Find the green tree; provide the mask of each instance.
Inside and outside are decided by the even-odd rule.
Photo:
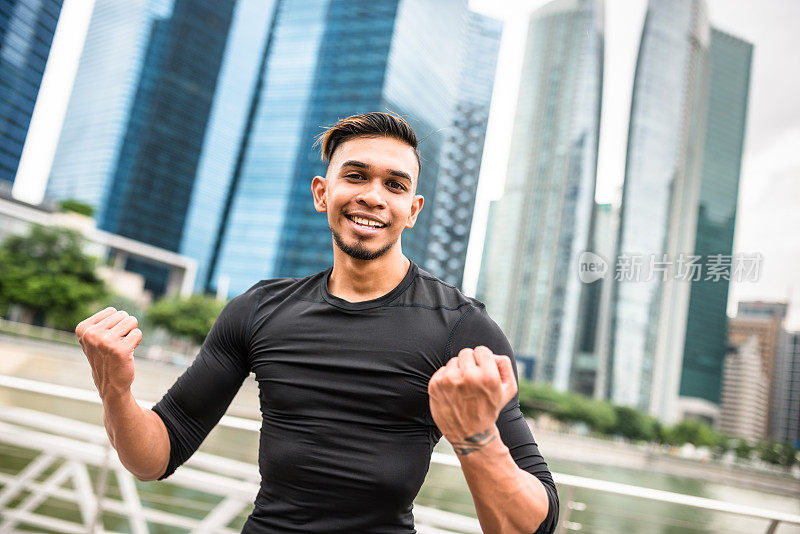
[[[591,400],[588,404],[588,421],[593,430],[605,434],[609,433],[616,427],[617,421],[617,417],[613,407],[609,402],[603,401]]]
[[[751,453],[756,448],[747,441],[743,439],[739,439],[734,448],[737,457],[741,459],[749,460],[751,457]]]
[[[714,452],[714,456],[718,459],[723,457],[729,451],[734,450],[736,444],[734,439],[729,436],[722,434],[718,434],[718,440],[715,445]]]
[[[577,394],[569,393],[564,395],[562,404],[557,415],[560,420],[567,422],[583,422],[595,432],[606,433],[613,431],[617,423],[617,417],[613,407],[610,403],[594,400]]]
[[[653,420],[642,413],[632,408],[625,406],[615,406],[614,409],[617,419],[616,427],[613,429],[614,433],[634,441],[654,439],[655,435]]]
[[[11,304],[18,304],[31,313],[35,320],[61,329],[72,330],[78,322],[90,314],[93,304],[101,300],[107,293],[105,283],[95,275],[96,260],[83,252],[83,238],[75,231],[59,228],[47,228],[35,224],[27,236],[17,235],[8,237],[0,246],[0,309],[7,310]]]
[[[523,379],[519,379],[519,397],[521,409],[526,416],[533,417],[546,413],[556,417],[561,407],[564,403],[564,393],[558,391],[548,385],[536,384],[530,381]]]
[[[211,297],[199,293],[188,298],[172,297],[163,298],[154,303],[146,312],[146,318],[152,325],[161,326],[174,335],[187,338],[197,344],[202,343],[225,304]]]
[[[686,419],[674,426],[672,430],[672,437],[674,444],[678,445],[686,443],[691,443],[696,446],[706,446],[711,447],[717,444],[720,440],[719,436],[706,424],[700,421],[692,419]]]
[[[779,464],[783,466],[788,470],[795,464],[800,463],[797,456],[797,452],[794,448],[789,442],[785,442],[779,446]]]
[[[534,417],[540,414],[545,413],[560,421],[567,423],[583,422],[595,432],[606,433],[612,430],[616,425],[616,415],[611,404],[604,401],[596,401],[578,394],[559,391],[548,385],[536,384],[521,378],[519,385],[519,395],[521,410],[528,416]]]
[[[779,465],[781,464],[782,457],[780,444],[767,442],[759,442],[757,446],[759,455],[762,460],[768,463]]]
[[[93,216],[95,210],[92,206],[77,200],[70,199],[59,202],[59,209],[63,212],[73,212],[88,216],[90,217]]]

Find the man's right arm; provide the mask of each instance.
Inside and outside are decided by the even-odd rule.
[[[90,364],[94,382],[102,401],[104,409],[104,424],[110,441],[116,450],[123,465],[140,480],[155,480],[165,472],[170,456],[170,442],[166,428],[160,417],[151,410],[141,408],[131,393],[131,386],[134,376],[133,351],[141,341],[142,335],[136,318],[113,308],[107,308],[80,323],[76,328],[76,335]]]
[[[121,462],[134,476],[143,481],[157,480],[165,473],[170,457],[170,443],[166,428],[160,417],[151,410],[140,407],[131,393],[119,398],[104,400],[104,423],[112,445],[116,449]]]

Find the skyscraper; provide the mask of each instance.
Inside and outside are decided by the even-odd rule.
[[[582,295],[581,310],[581,320],[575,358],[571,374],[570,389],[585,395],[601,399],[606,398],[608,381],[608,317],[610,310],[610,299],[613,280],[608,272],[602,277],[588,283]],[[618,221],[618,210],[611,204],[595,204],[593,216],[591,245],[589,250],[607,262],[613,257],[615,245],[614,238]]]
[[[531,14],[503,197],[491,205],[477,295],[509,338],[517,353],[536,358],[536,378],[552,382],[560,389],[568,389],[577,343],[581,295],[585,287],[575,274],[579,254],[589,248],[595,185],[603,69],[603,3],[598,0],[555,0]]]
[[[431,228],[425,267],[443,280],[459,288],[462,282],[469,237],[493,89],[503,22],[472,12],[469,15],[456,107],[453,122],[448,129],[442,156],[441,175],[437,183],[436,203],[431,206]]]
[[[340,118],[367,111],[386,110],[404,115],[421,137],[422,167],[417,193],[425,196],[427,208],[435,205],[441,148],[445,137],[433,133],[450,124],[456,99],[461,49],[467,14],[466,0],[431,1],[411,0],[381,2],[332,0],[294,1],[277,1],[270,38],[264,54],[250,120],[240,151],[220,230],[206,245],[210,258],[205,288],[214,290],[227,285],[229,294],[238,294],[259,279],[278,276],[303,276],[322,270],[332,263],[331,237],[325,216],[314,211],[310,189],[311,178],[325,173],[325,166],[311,145],[317,133]],[[424,208],[414,229],[404,235],[404,253],[424,266],[430,230],[430,215]]]
[[[197,292],[205,290],[218,233],[227,214],[229,193],[242,163],[242,149],[249,141],[250,127],[254,119],[255,96],[264,83],[263,71],[265,56],[270,44],[278,0],[238,0],[231,27],[209,119],[209,123],[185,222],[180,252],[198,261]],[[271,229],[261,228],[255,230],[266,234]]]
[[[769,379],[761,363],[759,351],[759,338],[755,335],[751,335],[740,344],[733,345],[728,348],[724,365],[724,377],[722,381],[720,430],[728,435],[753,439],[765,439],[767,430],[769,399]]]
[[[741,345],[751,337],[758,339],[757,348],[762,374],[767,377],[767,406],[775,408],[776,404],[776,381],[783,366],[778,363],[781,337],[783,332],[783,324],[788,307],[787,303],[780,302],[747,301],[738,303],[737,316],[729,321],[728,330],[728,340],[731,345]],[[766,425],[764,429],[764,438],[769,433],[774,435],[776,426],[775,411],[767,409],[763,415]]]
[[[673,419],[680,379],[690,283],[676,278],[668,272],[658,272],[655,267],[694,250],[709,79],[708,68],[709,27],[704,3],[700,0],[682,0],[675,2],[649,2],[640,44],[633,90],[616,262],[638,265],[641,277],[632,269],[630,278],[622,278],[613,285],[610,337],[611,401],[634,406],[666,419]]]
[[[694,254],[708,261],[713,255],[732,256],[735,217],[747,111],[752,50],[752,44],[712,28],[710,46],[710,79],[708,109],[706,123]],[[704,277],[691,283],[679,394],[679,415],[703,413],[713,417],[714,410],[721,404],[721,386],[727,336],[727,306],[729,285],[727,281]]]
[[[773,409],[771,418],[773,422],[770,438],[778,442],[790,442],[796,447],[800,446],[800,332],[782,332],[778,348],[778,355],[773,382]]]
[[[63,0],[6,0],[0,3],[0,187],[13,184],[17,170],[54,35]]]
[[[73,197],[88,202],[97,208],[98,226],[105,230],[178,252],[201,154],[212,103],[235,4],[226,0],[141,0],[120,3],[107,0],[97,0],[50,178],[48,195],[57,198]],[[131,259],[125,269],[146,275],[148,289],[161,293],[167,285],[167,273],[153,266]]]
[[[100,210],[108,195],[118,160],[133,101],[143,66],[148,41],[154,20],[168,16],[168,5],[144,0],[121,2],[113,0],[95,0],[89,26],[47,185],[46,197],[56,199],[76,199]]]

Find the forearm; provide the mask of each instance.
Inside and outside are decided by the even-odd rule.
[[[477,514],[483,531],[488,534],[534,533],[547,516],[549,505],[547,493],[542,483],[533,475],[519,468],[500,438],[498,430],[493,428],[494,438],[484,447],[467,454],[460,454],[459,459],[476,508]]]
[[[116,450],[122,464],[135,476],[141,480],[155,480],[164,473],[169,462],[170,452],[169,436],[161,418],[151,410],[140,408],[131,392],[117,396],[103,399],[105,427],[112,445]]]

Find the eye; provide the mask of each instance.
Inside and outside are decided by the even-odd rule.
[[[387,184],[390,188],[405,191],[406,187],[401,183],[395,180],[391,180],[387,182]]]

